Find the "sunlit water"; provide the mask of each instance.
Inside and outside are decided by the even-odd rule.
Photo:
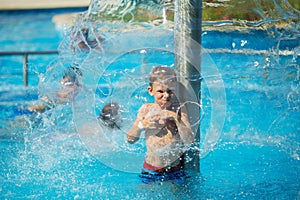
[[[10,77],[11,81],[1,82],[1,123],[0,128],[1,132],[0,193],[4,199],[26,198],[111,199],[222,199],[299,199],[300,166],[299,147],[299,59],[297,54],[280,55],[272,54],[270,48],[276,46],[276,38],[268,38],[266,32],[252,30],[254,34],[229,33],[212,32],[208,31],[203,34],[203,46],[202,75],[207,74],[205,66],[213,64],[222,77],[212,78],[208,76],[202,80],[202,110],[205,114],[201,122],[201,152],[200,173],[190,172],[185,184],[178,184],[170,182],[143,184],[136,173],[123,172],[112,168],[92,153],[78,135],[78,120],[74,120],[74,109],[71,104],[61,105],[42,114],[33,114],[23,113],[22,108],[38,98],[38,92],[42,92],[44,85],[57,85],[48,82],[47,75],[59,74],[62,69],[57,67],[45,73],[46,66],[48,66],[52,57],[42,60],[32,61],[31,71],[47,78],[42,80],[38,89],[37,80],[28,88],[23,88],[21,80],[18,86],[13,85],[20,77]],[[105,72],[111,82],[132,73],[130,69],[143,63],[143,54],[133,50],[124,55],[117,56],[116,60],[110,62]],[[211,127],[212,119],[213,101],[216,96],[214,87],[220,88],[219,79],[224,86],[226,96],[225,111],[225,122],[220,135],[212,133],[214,127]],[[173,54],[169,52],[163,55],[161,50],[154,49],[148,56],[147,63],[163,63],[171,65]],[[45,38],[41,39],[46,49],[57,48],[61,32],[55,31],[53,23],[45,27],[57,39]],[[294,42],[283,41],[281,49],[291,51],[299,45],[299,37]],[[93,89],[97,102],[93,111],[96,116],[101,108],[101,100],[96,97],[100,95],[98,89]],[[160,38],[172,46],[173,35],[166,31]],[[13,69],[9,68],[11,62],[19,62],[0,59],[7,67],[1,73],[13,73]],[[43,48],[36,44],[27,46],[27,41],[24,50],[38,50]],[[126,62],[129,72],[123,68],[118,70],[117,66],[122,61]],[[130,85],[138,95],[143,94],[142,89],[135,85]],[[86,66],[100,66],[87,57]],[[241,53],[224,53],[228,50],[245,50]],[[143,157],[143,145],[135,147]],[[84,80],[88,85],[94,81],[85,76]],[[9,45],[3,50],[16,50],[13,45]],[[20,39],[16,33],[13,44],[17,44]],[[38,66],[43,62],[44,70],[38,71]],[[36,15],[36,11],[28,15],[28,19]],[[113,135],[114,138],[121,138],[125,135]],[[121,164],[125,160],[115,160],[114,162]],[[96,82],[101,84],[101,77],[97,77]],[[11,14],[4,14],[13,21]],[[123,99],[116,99],[121,103],[125,103]],[[83,72],[90,72],[83,66]],[[218,52],[210,52],[216,47]],[[212,149],[207,145],[215,144]],[[38,40],[30,39],[29,43]],[[26,24],[19,27],[25,29]],[[216,42],[215,38],[223,38]],[[5,34],[10,33],[2,29]],[[141,162],[135,164],[141,166]],[[115,71],[119,74],[114,76]]]

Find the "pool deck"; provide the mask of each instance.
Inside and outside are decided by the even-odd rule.
[[[0,0],[0,10],[19,10],[38,9],[43,9],[62,8],[69,8],[82,7],[86,7],[90,4],[91,0]]]

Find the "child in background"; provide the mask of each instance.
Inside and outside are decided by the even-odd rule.
[[[151,103],[142,105],[138,112],[136,120],[127,134],[127,141],[132,144],[139,140],[142,132],[144,132],[146,145],[147,150],[141,176],[146,183],[150,181],[175,180],[181,179],[184,175],[184,161],[183,157],[186,147],[192,144],[194,140],[194,137],[189,123],[187,114],[182,111],[179,104],[176,102],[176,98],[174,93],[177,82],[175,71],[171,68],[163,66],[157,66],[152,69],[149,78],[150,84],[147,89],[150,95],[154,97],[154,103]]]
[[[103,124],[110,128],[116,128],[120,129],[119,125],[117,124],[119,111],[120,107],[117,103],[113,102],[110,102],[106,104],[101,111],[101,113],[99,115],[98,119],[102,119],[100,120],[104,123]]]
[[[27,109],[31,112],[38,112],[42,113],[54,107],[57,103],[62,104],[66,103],[74,99],[78,92],[80,85],[77,76],[82,76],[82,74],[78,67],[71,67],[66,70],[66,71],[63,77],[60,82],[60,83],[63,87],[63,89],[58,90],[54,91],[55,95],[55,99],[54,97],[50,98],[50,97],[46,95],[41,98],[42,103],[36,105],[28,106],[29,107]]]
[[[81,50],[85,52],[88,52],[92,50],[92,49],[96,49],[100,47],[100,45],[103,41],[103,39],[96,29],[86,28],[88,27],[83,28],[79,30],[75,30],[75,27],[72,28],[74,29],[73,31],[71,41],[71,47],[72,51]]]

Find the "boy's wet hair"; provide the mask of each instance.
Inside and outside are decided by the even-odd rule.
[[[155,66],[151,71],[149,77],[149,83],[151,87],[154,82],[161,82],[170,81],[174,82],[177,81],[176,74],[176,72],[172,68],[165,66]]]
[[[110,102],[106,104],[101,111],[100,116],[99,114],[99,119],[101,119],[105,125],[111,128],[119,128],[119,127],[116,123],[116,122],[118,118],[117,115],[118,117],[120,107],[117,103],[113,102]]]
[[[82,76],[82,74],[79,68],[75,65],[74,66],[68,67],[63,76],[63,79],[67,78],[68,80],[68,82],[70,82],[74,84],[79,84],[78,81],[77,76]]]
[[[75,63],[70,67],[78,76],[82,76],[82,73],[79,67],[79,64]]]

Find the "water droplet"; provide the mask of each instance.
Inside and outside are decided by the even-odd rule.
[[[232,44],[232,48],[235,48],[236,45],[233,41]]]

